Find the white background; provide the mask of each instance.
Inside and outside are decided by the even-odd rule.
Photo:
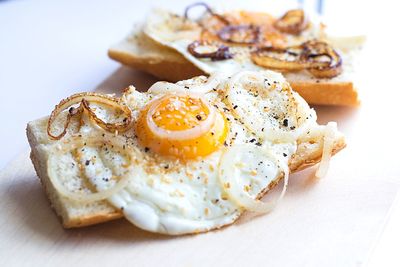
[[[0,163],[0,169],[7,165],[13,158],[27,148],[25,128],[27,122],[49,114],[55,104],[61,99],[75,92],[93,90],[100,85],[106,87],[111,85],[101,84],[108,76],[117,71],[129,72],[129,69],[121,69],[120,65],[107,57],[107,50],[109,46],[123,38],[129,31],[133,23],[142,20],[151,7],[175,7],[181,10],[191,1],[137,1],[120,0],[116,1],[0,1]],[[333,31],[345,34],[358,33],[366,33],[370,36],[380,37],[379,43],[375,38],[376,51],[393,49],[393,56],[399,53],[395,40],[400,25],[394,1],[375,1],[368,3],[361,1],[328,0],[324,7],[326,21]],[[397,254],[400,237],[400,199],[393,210],[382,238],[369,261],[372,266],[400,266],[400,260]],[[229,6],[256,6],[260,8],[272,7],[279,10],[296,5],[296,1],[229,1]],[[381,65],[379,61],[371,62],[371,68],[375,68],[379,71],[378,78],[385,74],[388,79],[396,79],[381,71],[398,67],[394,58],[392,66]],[[313,1],[305,1],[307,8],[311,7]],[[118,85],[127,85],[132,81],[124,81]],[[397,85],[392,90],[400,90]],[[149,81],[152,77],[145,76]]]

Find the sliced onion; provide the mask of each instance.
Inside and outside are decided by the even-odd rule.
[[[321,178],[325,176],[328,170],[329,166],[330,158],[331,158],[334,145],[335,141],[335,138],[337,130],[337,126],[336,122],[329,122],[325,127],[324,140],[321,161],[317,170],[315,174],[316,177]]]
[[[233,58],[233,54],[229,51],[229,47],[226,46],[221,44],[216,44],[204,41],[195,41],[188,45],[188,50],[194,57],[199,58],[209,58],[213,61],[224,60]],[[205,52],[203,53],[197,50],[202,47],[214,48],[214,50],[210,52]]]
[[[59,164],[55,155],[70,153],[72,150],[77,149],[86,145],[101,145],[107,142],[112,144],[112,146],[121,150],[126,151],[129,153],[129,149],[126,150],[125,143],[118,142],[116,138],[104,139],[103,135],[98,134],[84,137],[79,137],[75,136],[68,140],[68,142],[65,142],[61,148],[50,154],[47,163],[47,170],[49,178],[52,184],[58,193],[67,198],[76,202],[80,202],[85,203],[98,201],[106,199],[115,194],[124,188],[129,184],[129,175],[132,173],[130,164],[126,172],[113,187],[102,191],[89,194],[80,193],[72,192],[65,188],[57,177],[54,166]],[[129,159],[130,159],[134,156],[128,153]]]
[[[52,139],[59,140],[65,135],[71,119],[74,116],[80,116],[84,110],[87,110],[90,118],[98,125],[105,130],[113,132],[117,131],[122,132],[126,131],[131,125],[132,119],[131,110],[125,104],[121,103],[119,99],[105,95],[95,93],[91,93],[81,93],[75,94],[67,98],[62,100],[55,108],[52,112],[48,120],[47,133]],[[106,122],[99,118],[90,106],[90,102],[104,104],[113,107],[115,107],[121,110],[126,114],[126,118],[123,122],[111,123]],[[53,123],[61,113],[61,112],[69,108],[71,109],[68,112],[66,121],[64,125],[63,131],[58,135],[53,135],[51,132]],[[80,104],[78,108],[72,108],[70,107],[76,104]]]
[[[285,13],[282,17],[275,22],[274,27],[278,29],[279,31],[291,34],[298,35],[307,27],[308,23],[303,10],[301,9],[297,9],[293,10],[290,10]]]
[[[265,126],[255,123],[248,118],[251,118],[251,114],[247,112],[249,117],[247,118],[245,114],[239,114],[238,109],[233,108],[235,101],[230,99],[237,94],[233,91],[241,84],[240,80],[245,76],[252,76],[257,79],[262,81],[266,78],[272,80],[276,80],[280,83],[284,83],[284,79],[282,75],[272,71],[259,72],[249,71],[242,71],[232,76],[228,83],[228,87],[226,91],[226,98],[227,105],[231,107],[232,113],[241,120],[248,129],[256,134],[260,138],[263,140],[267,140],[274,143],[291,143],[296,142],[300,135],[307,131],[316,120],[316,116],[315,111],[311,109],[305,101],[296,93],[291,90],[288,93],[292,95],[297,104],[297,111],[296,118],[300,113],[302,117],[307,113],[308,119],[294,130],[285,130],[278,128],[266,128],[264,132],[259,130]]]
[[[150,107],[147,113],[146,118],[147,124],[151,132],[157,136],[163,138],[173,140],[184,140],[193,139],[197,138],[201,136],[212,128],[215,122],[216,118],[216,111],[214,107],[208,104],[209,103],[199,96],[192,96],[190,97],[198,98],[208,107],[209,113],[207,117],[204,121],[200,121],[199,124],[192,128],[186,130],[178,131],[167,130],[157,126],[154,121],[153,118],[154,113],[156,112],[159,105],[163,100],[170,97],[178,96],[180,95],[168,95],[161,98],[153,100],[153,102]]]
[[[231,199],[238,205],[246,210],[247,210],[263,214],[271,211],[284,196],[287,188],[289,176],[289,169],[286,163],[281,163],[273,153],[267,148],[248,145],[239,145],[237,146],[233,146],[226,150],[221,159],[219,167],[219,177],[222,187]],[[244,150],[248,150],[250,149],[255,153],[259,153],[263,157],[272,160],[275,164],[284,174],[284,184],[281,192],[279,196],[276,200],[269,202],[264,202],[250,197],[241,187],[238,182],[238,178],[235,174],[235,169],[236,157],[243,154]],[[230,187],[226,189],[224,185],[229,182]],[[272,182],[276,181],[277,177]]]
[[[295,71],[301,70],[307,68],[304,62],[300,62],[301,51],[297,53],[297,49],[292,48],[285,49],[270,47],[262,47],[254,51],[251,55],[252,60],[258,65],[268,68]]]
[[[160,81],[155,83],[148,89],[148,93],[157,95],[159,94],[178,93],[183,93],[187,92],[187,89],[180,85],[168,82],[162,81]]]
[[[260,66],[267,68],[277,69],[282,71],[286,70],[291,71],[307,70],[316,77],[321,78],[331,78],[340,74],[342,70],[342,61],[340,55],[330,46],[325,42],[314,40],[310,40],[298,46],[289,47],[284,49],[271,47],[261,47],[259,48],[251,54],[251,58],[254,63]],[[321,58],[329,59],[321,62]]]
[[[338,75],[342,72],[342,60],[340,56],[331,46],[324,42],[315,40],[311,40],[306,42],[302,44],[303,50],[300,61],[306,62],[310,64],[309,70],[315,77],[322,78],[330,78],[334,77]],[[322,57],[323,58],[328,58],[329,61],[321,62],[317,60]]]
[[[172,83],[161,81],[163,82],[157,82],[149,88],[148,92],[155,95],[164,94],[187,94],[187,93],[200,95],[205,94],[209,92],[218,87],[218,86],[227,76],[227,74],[220,72],[214,72],[207,78],[207,82],[200,84],[188,85],[185,87],[182,82],[178,83]]]
[[[208,78],[206,83],[197,85],[189,86],[189,92],[199,94],[205,94],[215,89],[227,78],[227,74],[222,72],[213,72]]]

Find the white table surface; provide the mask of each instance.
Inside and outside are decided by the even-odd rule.
[[[177,6],[181,9],[190,1],[131,1],[127,0],[109,1],[57,1],[23,1],[0,1],[0,119],[1,123],[0,140],[0,170],[29,147],[25,135],[25,126],[28,121],[47,115],[59,100],[75,92],[92,90],[99,87],[106,90],[118,86],[123,87],[133,82],[125,77],[136,72],[122,67],[107,57],[106,52],[109,45],[115,43],[126,35],[134,22],[142,20],[149,9],[156,6],[169,7]],[[344,0],[336,1],[328,1],[325,7],[326,21],[336,30],[349,34],[355,30],[368,33],[370,47],[377,52],[377,56],[366,63],[377,70],[377,74],[370,71],[367,79],[372,80],[381,79],[382,75],[393,81],[396,75],[393,54],[388,52],[399,53],[395,46],[394,38],[390,41],[380,39],[382,26],[387,31],[395,25],[400,25],[395,5],[381,1],[376,5],[368,4],[363,1],[348,2]],[[399,196],[389,216],[386,228],[382,228],[383,234],[375,249],[371,248],[370,266],[400,266],[400,259],[397,254],[400,237],[400,202]],[[376,138],[385,138],[385,131],[398,129],[398,120],[390,112],[381,116],[392,116],[396,123],[382,126],[382,136]],[[144,74],[135,83],[145,87],[155,79],[150,76]],[[400,96],[398,85],[391,85],[391,81],[385,81],[384,86],[393,86],[392,99]],[[118,75],[123,79],[115,83],[102,83],[111,75]],[[254,1],[230,1],[230,5],[245,6]],[[270,5],[275,9],[283,8],[263,0],[262,7]],[[389,149],[399,149],[398,141],[396,141]],[[387,164],[399,164],[395,160],[391,159]],[[378,51],[382,51],[387,57],[381,58]],[[379,122],[371,121],[371,127],[375,127]],[[289,7],[295,1],[286,1]],[[398,109],[389,109],[399,115]],[[376,100],[384,100],[381,96]],[[397,174],[400,180],[400,170]],[[392,68],[386,66],[392,64]]]

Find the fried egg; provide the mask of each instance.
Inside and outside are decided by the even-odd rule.
[[[194,56],[188,48],[196,41],[206,42],[212,44],[199,46],[197,49],[201,51],[201,54],[215,52],[218,46],[212,45],[213,41],[219,44],[225,44],[221,39],[214,35],[209,33],[209,29],[213,29],[216,23],[220,29],[222,24],[212,16],[205,15],[200,21],[193,21],[182,16],[165,10],[155,9],[148,17],[143,30],[144,33],[158,44],[171,48],[179,53],[201,70],[208,74],[223,70],[224,72],[232,74],[243,70],[254,71],[266,70],[265,68],[257,64],[252,60],[251,51],[260,46],[268,47],[271,46],[279,48],[293,47],[298,46],[308,40],[321,40],[333,45],[335,49],[343,60],[343,70],[341,74],[335,77],[330,77],[329,80],[333,81],[342,79],[352,72],[354,67],[352,63],[357,57],[358,51],[364,42],[364,38],[356,37],[346,38],[334,37],[327,35],[324,31],[324,27],[319,18],[312,16],[313,23],[309,22],[307,28],[298,35],[287,34],[274,30],[273,24],[276,19],[266,13],[245,11],[230,11],[222,14],[236,25],[256,25],[262,27],[265,35],[262,43],[256,45],[252,44],[247,45],[242,43],[226,43],[232,56],[225,59],[214,60],[211,58],[203,58]],[[299,79],[297,77],[316,78],[306,70],[291,71],[283,68],[278,71],[284,72],[285,76],[289,81]],[[281,60],[290,60],[290,58],[281,58]],[[283,55],[273,55],[278,58]],[[240,34],[239,38],[244,38]]]
[[[232,76],[216,73],[207,78],[203,76],[176,83],[158,82],[145,93],[137,91],[131,85],[120,100],[132,110],[133,126],[124,133],[108,133],[84,117],[85,122],[78,132],[64,137],[62,145],[56,143],[49,164],[58,166],[49,173],[56,186],[61,187],[69,177],[83,176],[78,186],[83,191],[92,193],[92,199],[100,199],[107,191],[107,201],[122,212],[131,223],[147,231],[173,235],[204,232],[231,224],[246,210],[264,212],[271,210],[275,203],[263,203],[259,199],[282,178],[285,178],[284,190],[287,184],[288,162],[297,149],[297,138],[316,125],[315,112],[294,92],[280,74],[271,71],[255,72],[238,72]],[[105,120],[115,120],[105,108],[98,106],[95,111]],[[72,198],[79,192],[64,193],[65,197]],[[66,168],[69,173],[62,173]]]

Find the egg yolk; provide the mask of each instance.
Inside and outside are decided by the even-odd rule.
[[[228,130],[227,122],[222,113],[213,107],[206,104],[200,97],[187,95],[168,95],[155,100],[147,104],[141,111],[136,126],[136,132],[140,144],[150,150],[161,155],[172,156],[183,160],[192,159],[208,155],[215,151],[225,141]]]

